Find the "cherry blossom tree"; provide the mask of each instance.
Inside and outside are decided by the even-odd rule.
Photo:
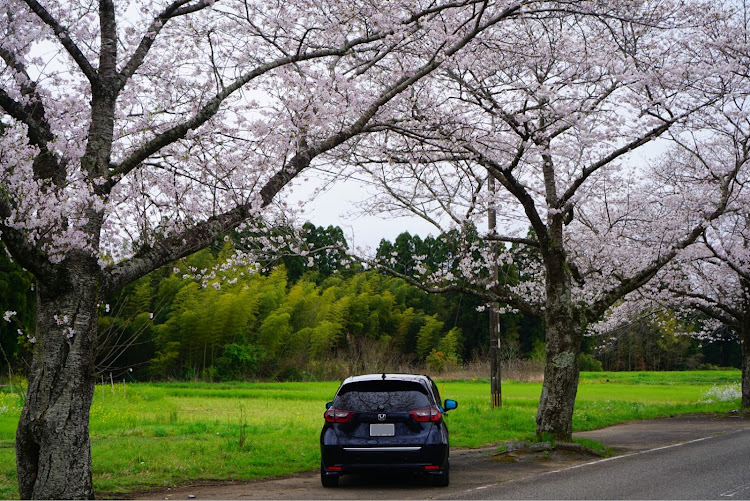
[[[495,211],[501,231],[485,233],[484,241],[505,243],[498,256],[467,240],[463,257],[451,269],[411,276],[413,283],[431,291],[463,290],[545,319],[547,341],[545,377],[537,415],[537,433],[570,440],[578,377],[578,358],[584,333],[613,305],[648,282],[683,249],[699,239],[708,225],[724,213],[731,199],[739,166],[673,162],[675,153],[659,157],[659,150],[708,133],[705,124],[747,89],[747,79],[738,70],[734,54],[744,50],[730,11],[717,3],[644,1],[620,3],[571,5],[563,11],[557,3],[511,26],[498,25],[483,33],[450,64],[409,91],[413,98],[403,109],[399,120],[381,123],[382,134],[358,143],[357,164],[383,188],[380,203],[385,210],[422,216],[441,230],[485,227],[488,212]],[[520,280],[497,282],[486,270],[505,265],[521,250],[524,254]],[[495,194],[486,188],[490,178],[500,185]]]
[[[595,332],[606,337],[620,326],[631,322],[635,318],[652,315],[667,310],[679,313],[685,320],[686,328],[682,335],[691,335],[703,341],[713,341],[719,328],[728,327],[737,338],[741,348],[742,390],[742,405],[744,409],[750,408],[750,364],[748,358],[750,343],[750,223],[747,213],[746,179],[738,186],[739,196],[733,196],[730,206],[722,217],[712,222],[698,240],[683,251],[650,282],[644,287],[625,297],[623,301],[607,312],[603,321],[595,326]],[[703,313],[702,317],[696,318],[696,312]],[[747,164],[746,156],[742,163]]]
[[[381,2],[367,0],[274,2],[247,0],[113,0],[57,2],[37,0],[2,0],[0,14],[2,68],[0,72],[0,237],[14,260],[35,275],[37,304],[34,359],[28,375],[28,393],[17,431],[16,451],[20,495],[24,498],[93,498],[88,414],[94,391],[93,347],[96,343],[97,307],[104,296],[157,268],[208,245],[219,236],[282,205],[276,195],[313,163],[334,163],[347,142],[356,142],[395,109],[408,89],[460,52],[475,36],[493,25],[518,18],[528,2],[436,1],[391,1],[385,10]]]
[[[742,406],[750,408],[750,222],[748,185],[750,174],[750,90],[747,86],[750,75],[750,52],[748,48],[750,29],[747,6],[743,3],[737,11],[736,44],[727,44],[721,50],[719,59],[733,62],[732,77],[740,80],[742,86],[734,93],[728,95],[712,108],[712,113],[686,133],[672,135],[671,140],[675,146],[665,163],[671,170],[671,183],[681,192],[718,185],[721,176],[706,177],[703,187],[695,187],[699,171],[715,172],[732,172],[735,177],[723,214],[706,225],[706,231],[692,244],[683,250],[644,287],[628,295],[607,313],[605,320],[596,326],[596,330],[603,332],[635,316],[668,308],[693,317],[697,309],[709,319],[702,322],[697,332],[687,333],[708,340],[719,326],[729,327],[739,339],[742,355]],[[702,191],[700,197],[710,197],[710,192]],[[659,226],[652,226],[658,232],[662,231]]]
[[[681,266],[672,272],[681,280],[669,279],[661,284],[669,284],[667,288],[668,295],[667,304],[685,311],[700,311],[708,318],[695,335],[708,340],[717,327],[725,326],[730,328],[738,338],[741,347],[742,361],[742,377],[741,392],[743,409],[750,409],[750,220],[745,209],[745,215],[734,214],[719,225],[713,225],[692,252],[689,260],[680,260]]]
[[[666,281],[668,292],[686,307],[697,309],[714,321],[704,325],[701,334],[705,335],[712,324],[719,323],[732,329],[740,340],[742,357],[742,408],[750,409],[750,210],[750,194],[748,190],[750,162],[750,94],[734,97],[710,125],[714,141],[704,141],[684,146],[695,158],[706,164],[722,164],[742,171],[731,205],[724,216],[711,224],[696,246],[683,256],[674,268],[681,280]],[[738,72],[745,80],[750,79],[750,53],[747,49],[750,36],[750,20],[748,16],[748,6],[743,3],[741,11],[743,21],[739,38],[745,45],[727,55],[739,62]]]
[[[704,134],[694,141],[681,140],[682,154],[674,156],[673,161],[683,163],[676,171],[684,173],[693,169],[684,169],[684,163],[698,163],[715,171],[723,167],[736,170],[738,175],[724,214],[709,224],[706,230],[696,242],[678,254],[677,258],[660,272],[653,281],[641,290],[626,297],[626,301],[611,310],[598,330],[604,331],[634,315],[668,308],[694,318],[696,310],[702,313],[708,320],[701,321],[696,332],[687,333],[709,341],[716,329],[723,326],[730,328],[738,338],[742,355],[742,406],[750,409],[750,220],[748,191],[750,155],[750,97],[746,96],[727,102],[722,114],[717,114],[711,125],[711,137]]]

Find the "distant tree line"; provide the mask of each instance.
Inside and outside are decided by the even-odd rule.
[[[101,377],[145,379],[190,379],[223,380],[268,379],[293,380],[318,379],[336,374],[417,366],[435,372],[456,367],[487,353],[489,339],[487,311],[480,298],[461,292],[427,294],[395,274],[412,275],[414,266],[433,270],[450,268],[459,254],[456,233],[424,238],[404,232],[393,241],[381,240],[375,259],[394,274],[367,268],[347,258],[344,234],[339,227],[317,227],[307,222],[300,233],[305,251],[276,252],[274,258],[261,263],[231,263],[244,238],[237,234],[132,283],[101,305],[96,364]],[[661,319],[635,321],[610,338],[587,337],[580,363],[583,370],[674,370],[739,364],[739,346],[727,336],[707,343],[679,334]],[[21,374],[34,336],[34,294],[32,277],[3,254],[0,258],[0,310],[15,313],[10,320],[0,323],[3,375],[10,369]],[[540,320],[520,313],[501,314],[501,335],[504,359],[544,359],[544,329]],[[502,272],[506,280],[524,280],[523,263],[532,257],[518,253],[517,260]]]

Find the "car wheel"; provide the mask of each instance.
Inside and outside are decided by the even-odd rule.
[[[338,486],[339,479],[339,475],[328,475],[325,470],[321,461],[320,473],[321,477],[321,483],[323,487],[330,488]]]
[[[437,475],[433,478],[433,484],[438,487],[445,487],[449,486],[450,481],[449,476],[450,464],[447,460],[445,466],[441,474]]]

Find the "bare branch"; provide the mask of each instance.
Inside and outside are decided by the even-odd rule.
[[[719,321],[724,325],[737,328],[744,313],[737,309],[733,308],[726,304],[719,302],[712,298],[703,294],[693,292],[672,290],[672,292],[678,295],[692,300],[690,305],[712,318]]]
[[[213,2],[209,0],[201,0],[190,6],[186,5],[193,0],[176,0],[155,17],[136,49],[119,74],[120,84],[120,88],[122,88],[142,64],[151,48],[155,40],[168,20],[200,11],[211,6]]]
[[[365,260],[360,262],[368,264],[393,276],[404,280],[411,285],[427,293],[441,293],[456,292],[468,294],[483,300],[489,303],[498,303],[510,306],[518,310],[531,315],[539,316],[541,312],[537,307],[506,290],[502,290],[497,291],[492,288],[485,290],[480,290],[473,286],[454,283],[450,283],[445,285],[430,285],[421,280],[399,272],[382,264]]]
[[[47,25],[52,28],[55,34],[63,46],[93,86],[98,82],[98,75],[96,70],[86,58],[78,47],[70,37],[67,28],[63,27],[48,11],[35,0],[23,0],[42,21]]]
[[[620,157],[660,136],[670,128],[675,123],[680,119],[685,118],[692,110],[677,117],[666,121],[661,125],[652,129],[640,137],[622,146],[584,169],[581,174],[569,187],[558,202],[558,208],[562,207],[574,197],[576,192],[585,182],[590,176],[603,167],[608,165]]]
[[[538,241],[527,238],[513,237],[494,234],[489,234],[484,238],[489,241],[496,241],[520,244],[535,248],[540,248],[540,245]]]
[[[61,267],[52,265],[45,255],[36,247],[28,241],[25,233],[19,230],[0,224],[0,231],[2,234],[2,241],[11,253],[16,261],[24,268],[32,273],[37,279],[52,283],[57,280],[62,272]],[[5,219],[10,212],[10,207],[4,198],[0,196],[0,218]]]

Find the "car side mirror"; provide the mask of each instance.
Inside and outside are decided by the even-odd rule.
[[[333,402],[327,402],[326,405],[326,410],[330,409],[332,406]]]
[[[458,402],[454,400],[450,399],[446,399],[444,403],[444,411],[449,411],[457,408],[458,406]]]

